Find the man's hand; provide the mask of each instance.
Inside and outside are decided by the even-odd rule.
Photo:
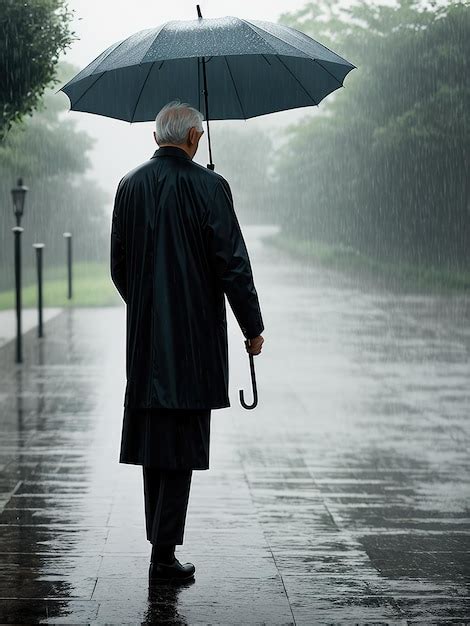
[[[260,354],[262,349],[262,345],[264,342],[264,338],[260,335],[254,338],[245,340],[245,345],[246,349],[249,354],[258,355]]]

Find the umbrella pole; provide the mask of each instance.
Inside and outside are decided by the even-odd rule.
[[[205,113],[207,128],[208,145],[209,155],[209,159],[210,163],[206,165],[208,169],[214,170],[214,165],[212,160],[211,143],[210,137],[209,116],[208,97],[207,84],[205,62],[205,58],[202,56],[203,77],[204,89]]]
[[[203,88],[205,108],[205,113],[207,128],[208,147],[209,153],[209,159],[210,163],[206,167],[214,171],[214,165],[212,160],[211,143],[210,137],[209,116],[208,93],[207,86],[207,82],[205,61],[205,57],[199,57],[202,58],[203,83]],[[197,5],[197,9],[198,19],[202,19],[202,15],[200,5]]]

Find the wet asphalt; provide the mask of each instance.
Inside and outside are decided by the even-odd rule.
[[[324,269],[308,267],[261,242],[262,228],[245,229],[266,328],[262,355],[255,359],[260,404],[253,412],[242,409],[237,398],[240,387],[251,402],[248,358],[234,316],[229,312],[231,408],[212,411],[210,471],[194,471],[183,546],[177,546],[177,558],[196,564],[195,580],[182,584],[147,586],[150,546],[145,537],[141,467],[118,464],[125,380],[125,307],[66,310],[46,322],[44,339],[37,339],[34,327],[24,335],[24,364],[15,365],[13,340],[0,347],[0,623],[156,623],[199,624],[462,623],[470,619],[470,417],[470,297],[394,293]]]

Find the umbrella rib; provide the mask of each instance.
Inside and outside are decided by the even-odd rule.
[[[127,39],[128,38],[124,39],[120,42],[112,49],[109,52],[97,65],[94,69],[95,72],[102,64],[103,64],[105,60],[107,60],[109,56],[113,53],[123,44],[124,44]]]
[[[242,22],[243,22],[256,34],[257,34],[260,39],[274,51],[274,54],[277,54],[277,52],[273,45],[270,43],[263,37],[262,33],[258,32],[258,28],[253,24],[250,21],[240,18]],[[288,43],[281,38],[275,35],[271,35],[281,41],[286,45],[294,50],[298,50],[293,45]]]
[[[130,123],[134,122],[134,117],[144,89],[145,87],[151,72],[155,64],[155,60],[150,66],[149,70],[144,80],[138,97],[135,105],[133,113],[131,117]]]
[[[96,79],[80,96],[73,104],[72,106],[75,107],[78,103],[91,88],[106,74],[106,71],[103,71]]]
[[[286,65],[280,56],[276,55],[275,56],[278,60],[291,75],[296,81],[307,95],[313,102],[317,107],[319,105],[318,104],[315,100],[300,81],[295,75],[291,69]]]
[[[315,62],[319,65],[339,83],[340,86],[345,86],[339,81],[340,80],[336,77],[325,67],[316,59],[314,59],[314,63]]]
[[[240,96],[239,95],[238,90],[235,83],[231,69],[229,65],[227,57],[224,54],[224,59],[228,69],[231,80],[239,103],[242,114],[245,120],[247,119],[243,107]]]

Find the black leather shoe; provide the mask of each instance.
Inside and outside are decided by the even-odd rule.
[[[166,563],[158,562],[151,562],[149,570],[149,579],[152,581],[164,580],[168,581],[173,580],[186,580],[193,577],[195,572],[195,566],[191,563],[187,563],[181,564],[178,559],[175,558],[173,562]]]

